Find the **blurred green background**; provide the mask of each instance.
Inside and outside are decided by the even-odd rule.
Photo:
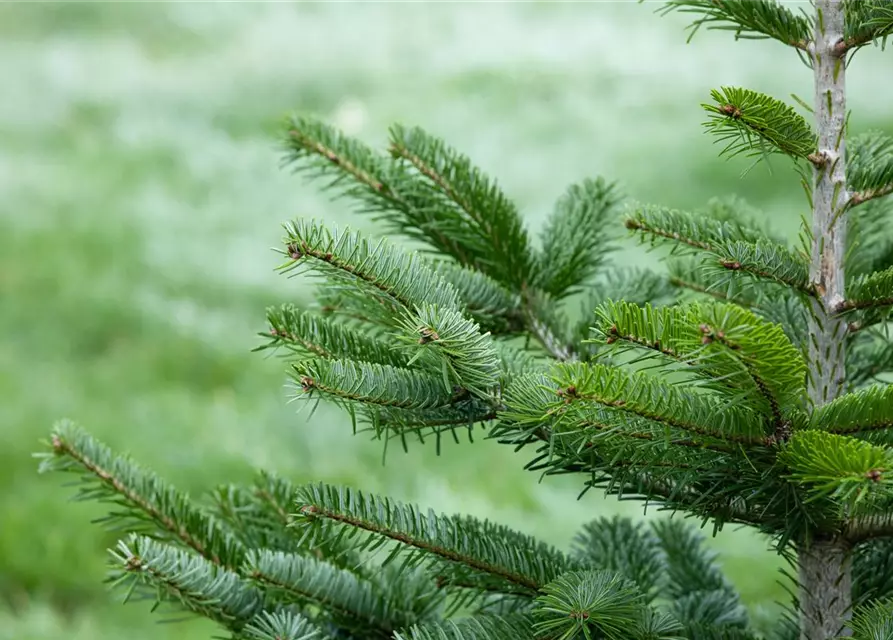
[[[733,40],[727,33],[703,33],[686,46],[683,17],[655,17],[656,4],[627,1],[578,3],[24,3],[0,5],[0,333],[0,635],[2,639],[210,638],[212,629],[202,621],[160,626],[145,603],[125,607],[103,584],[105,551],[115,539],[89,524],[103,509],[71,502],[59,476],[39,477],[31,455],[56,419],[68,416],[191,492],[248,478],[256,468],[271,469],[298,481],[319,480],[363,487],[451,512],[458,511],[494,518],[565,546],[578,526],[600,513],[641,513],[641,504],[607,502],[592,493],[577,502],[577,479],[546,479],[520,470],[525,460],[490,442],[451,447],[443,458],[420,446],[405,454],[392,448],[384,467],[379,443],[350,435],[349,421],[339,412],[322,406],[313,417],[287,401],[282,363],[253,353],[268,304],[308,301],[307,284],[273,274],[281,221],[304,214],[372,230],[370,223],[279,167],[276,124],[290,110],[316,114],[370,143],[383,143],[390,122],[421,125],[466,153],[501,182],[535,231],[567,184],[598,173],[621,182],[632,198],[683,208],[701,206],[712,196],[737,192],[765,211],[773,226],[794,238],[805,203],[798,181],[782,159],[754,168],[742,179],[748,160],[718,161],[717,148],[700,130],[711,87],[742,84],[784,98],[792,93],[811,98],[811,75],[792,53],[773,43]],[[730,574],[756,610],[781,597],[777,559],[749,532],[726,530],[714,541]],[[853,129],[893,128],[890,53],[861,51],[849,76]],[[654,256],[631,247],[616,259],[658,265]]]

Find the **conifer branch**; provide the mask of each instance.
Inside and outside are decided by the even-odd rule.
[[[408,437],[415,436],[421,444],[425,444],[427,437],[434,435],[436,453],[440,456],[442,440],[445,434],[450,434],[456,443],[460,442],[458,431],[466,428],[469,441],[473,441],[473,431],[475,426],[491,422],[498,417],[498,406],[475,399],[468,401],[459,401],[449,408],[425,411],[383,408],[370,413],[368,417],[377,438],[397,439],[401,441],[404,450],[408,452]]]
[[[608,230],[607,225],[620,198],[615,185],[599,179],[586,180],[579,184],[572,185],[558,201],[552,214],[548,220],[542,236],[542,249],[537,259],[534,284],[557,301],[579,292],[581,286],[588,283],[603,264],[606,256],[612,251],[612,235]]]
[[[871,440],[890,443],[893,438],[893,385],[878,385],[840,396],[833,401],[815,409],[811,418],[811,428],[824,430],[836,434],[847,434],[868,438],[871,432],[880,432],[875,436],[871,436]]]
[[[877,601],[857,609],[850,624],[850,628],[855,638],[861,639],[888,638],[893,627],[893,600],[886,599]]]
[[[593,403],[618,410],[622,413],[647,419],[695,435],[722,441],[761,446],[765,441],[764,425],[756,413],[739,407],[723,407],[723,402],[704,394],[692,393],[655,376],[642,372],[631,373],[599,364],[569,363],[556,365],[550,377],[560,392],[552,403],[551,410],[557,410],[566,404],[578,402]],[[509,410],[505,416],[510,420],[512,413],[531,414],[541,410],[543,395],[534,396],[517,386],[515,394],[506,400]]]
[[[847,231],[846,270],[848,284],[860,276],[865,276],[893,267],[893,237],[887,232],[893,223],[893,198],[871,199],[861,206],[849,209],[846,213]]]
[[[749,310],[761,317],[782,327],[793,343],[798,344],[805,343],[806,308],[800,295],[786,286],[769,287],[755,287],[748,281],[736,276],[736,272],[724,268],[718,269],[711,265],[711,258],[700,256],[686,259],[682,258],[672,260],[669,265],[670,281],[673,285],[703,296],[708,296],[719,302],[728,302]]]
[[[808,323],[809,311],[807,303],[802,297],[787,289],[780,289],[773,292],[765,292],[760,299],[757,307],[751,310],[770,322],[781,326],[791,343],[805,353],[808,337]]]
[[[683,245],[709,252],[714,252],[714,247],[705,240],[694,237],[687,237],[681,234],[677,231],[673,231],[653,226],[646,219],[639,219],[631,217],[625,221],[625,226],[632,231],[642,232],[644,234],[649,234],[655,237],[675,241]]]
[[[252,486],[246,487],[229,485],[218,488],[212,495],[215,513],[246,549],[266,549],[307,554],[341,568],[349,568],[355,572],[362,563],[358,555],[327,528],[320,527],[312,536],[303,535],[294,529],[290,514],[297,488],[287,481],[268,473],[263,472],[258,474]]]
[[[657,240],[668,240],[675,243],[681,248],[707,252],[716,257],[715,268],[732,272],[739,272],[787,286],[807,295],[815,295],[808,278],[808,267],[802,259],[787,248],[763,237],[760,233],[740,225],[689,214],[663,207],[647,206],[637,208],[625,221],[626,228]]]
[[[258,590],[245,583],[237,573],[224,569],[202,557],[183,550],[168,547],[148,537],[131,534],[127,539],[119,542],[112,555],[117,570],[113,578],[114,584],[131,586],[128,593],[141,586],[157,592],[162,599],[173,600],[188,610],[215,621],[230,629],[238,631],[255,616],[260,613],[264,605],[263,596]]]
[[[430,264],[433,270],[456,289],[467,311],[476,322],[481,325],[482,330],[491,332],[495,335],[521,333],[526,327],[525,320],[519,295],[510,291],[501,284],[482,272],[453,262],[437,261]]]
[[[529,614],[533,607],[534,602],[531,598],[516,594],[485,593],[477,596],[473,606],[473,615],[485,619],[500,617],[512,617]],[[527,624],[528,632],[531,625]]]
[[[859,192],[853,193],[848,204],[851,206],[856,206],[875,199],[884,197],[893,193],[893,181],[880,187],[866,190]]]
[[[642,595],[632,582],[612,571],[588,571],[565,572],[554,581],[544,586],[533,613],[535,620],[534,630],[538,637],[549,637],[564,638],[600,636],[612,640],[630,637],[643,615],[645,607]]]
[[[250,621],[241,632],[240,640],[327,640],[324,632],[298,613],[287,611],[280,611],[273,613],[264,611]]]
[[[574,538],[572,544],[573,553],[576,557],[590,566],[617,572],[631,579],[638,587],[645,601],[650,603],[657,596],[663,574],[666,570],[664,554],[651,527],[646,527],[642,522],[634,523],[627,519],[615,516],[611,518],[601,517],[587,524],[583,528]]]
[[[716,555],[706,547],[704,537],[696,529],[686,526],[681,520],[662,520],[654,523],[652,528],[665,554],[667,594],[672,599],[671,612],[688,627],[703,624],[720,626],[728,633],[744,627],[746,623],[746,612],[736,591],[724,576],[716,562]]]
[[[496,340],[494,346],[498,354],[502,371],[500,381],[501,388],[505,389],[515,378],[541,370],[544,363],[542,358],[535,357],[531,352],[521,347],[506,341]]]
[[[697,293],[709,296],[719,301],[728,302],[733,302],[747,308],[753,308],[753,303],[737,296],[728,286],[725,291],[713,286],[716,283],[710,282],[705,282],[699,278],[692,278],[688,279],[679,272],[677,274],[670,277],[670,282],[675,286]],[[726,282],[730,283],[733,281],[729,280]]]
[[[450,309],[442,309],[434,305],[426,304],[417,306],[413,317],[403,319],[402,324],[407,340],[411,340],[417,351],[413,359],[432,361],[434,370],[442,370],[448,390],[458,386],[480,397],[489,398],[498,381],[500,367],[492,337],[488,334],[481,333],[478,325],[465,317],[458,311]]]
[[[347,137],[332,127],[308,118],[294,117],[288,121],[287,152],[286,163],[294,165],[297,170],[312,171],[316,177],[329,177],[329,188],[341,187],[343,195],[361,201],[365,207],[364,211],[372,213],[376,221],[385,223],[389,232],[401,234],[429,245],[436,251],[451,255],[463,264],[476,265],[476,257],[469,255],[467,234],[458,234],[447,228],[451,217],[419,189],[423,185],[418,178],[385,156],[380,155],[356,140]]]
[[[869,342],[854,345],[847,363],[847,381],[854,387],[859,387],[873,381],[878,381],[878,375],[893,370],[893,343],[887,342],[880,346],[876,345],[874,339]]]
[[[606,300],[623,300],[637,304],[668,304],[676,301],[676,292],[665,275],[645,268],[635,267],[608,267],[600,272],[599,276],[588,289],[590,293],[587,301],[582,308],[588,317],[594,308]]]
[[[707,131],[717,136],[718,140],[729,143],[720,154],[732,157],[742,153],[749,155],[765,155],[767,151],[781,153],[795,159],[808,159],[816,152],[816,137],[806,120],[791,107],[783,102],[751,90],[724,86],[720,91],[712,90],[711,95],[715,103],[702,105],[711,118],[704,125]]]
[[[804,387],[805,365],[798,349],[791,344],[780,326],[771,324],[735,305],[712,303],[659,308],[609,302],[596,309],[600,321],[595,328],[605,343],[617,345],[626,343],[646,352],[658,353],[685,366],[684,371],[694,374],[721,392],[734,394],[735,389],[750,394],[742,399],[771,417],[777,430],[783,428],[786,421],[783,415],[800,404]]]
[[[579,394],[579,398],[584,401],[593,401],[608,407],[614,407],[652,421],[668,425],[695,435],[712,437],[718,439],[723,439],[744,444],[763,444],[766,440],[761,435],[746,433],[740,435],[733,433],[725,433],[706,420],[689,419],[665,414],[659,407],[632,405],[626,400],[621,398],[617,399],[594,390],[588,394]],[[749,426],[743,421],[731,421],[734,426],[740,428]],[[695,416],[705,418],[700,411],[694,411]],[[696,405],[698,410],[703,407]]]
[[[717,251],[719,267],[734,272],[739,271],[755,277],[789,287],[794,290],[807,296],[815,296],[815,291],[808,278],[808,271],[804,262],[787,248],[768,241],[752,243],[737,241],[721,247]]]
[[[692,438],[682,430],[674,429],[648,419],[632,419],[619,409],[594,407],[579,403],[566,403],[564,407],[549,409],[550,428],[538,428],[533,434],[538,438],[548,442],[551,455],[555,458],[554,464],[561,465],[592,448],[600,453],[604,464],[611,468],[643,467],[682,470],[708,470],[720,462],[721,457],[738,452],[734,446]],[[667,459],[666,452],[677,447],[692,450],[684,453],[679,449],[675,450],[676,459]],[[525,421],[523,414],[511,414],[514,419]]]
[[[278,308],[270,308],[267,312],[270,342],[257,350],[275,348],[282,346],[301,358],[351,359],[395,366],[405,366],[409,361],[404,352],[395,349],[383,341],[344,326],[344,324],[332,322],[329,318],[315,315],[310,312],[300,310],[289,303]]]
[[[790,468],[790,478],[807,487],[812,500],[828,497],[846,504],[850,511],[870,492],[881,490],[890,490],[893,479],[887,477],[893,466],[893,457],[887,448],[834,433],[811,429],[796,432],[779,456],[779,460]]]
[[[438,427],[469,426],[477,423],[488,422],[498,418],[497,410],[490,406],[481,406],[477,411],[459,410],[450,410],[452,409],[426,411],[384,410],[377,417],[381,425],[393,426],[402,430],[413,429],[421,429]]]
[[[873,601],[886,599],[893,596],[893,538],[888,537],[884,539],[876,539],[862,544],[856,543],[853,549],[853,598],[855,607],[862,606]],[[880,517],[890,520],[889,512]],[[889,620],[893,624],[893,617]]]
[[[333,128],[313,120],[296,116],[289,119],[287,124],[288,131],[287,148],[292,153],[286,162],[291,163],[316,156],[318,160],[313,163],[318,171],[325,174],[325,165],[329,164],[337,169],[332,186],[340,183],[339,179],[342,173],[352,177],[357,183],[386,198],[398,201],[398,198],[384,182],[381,176],[385,169],[384,158],[376,155],[372,150],[358,142],[345,137]]]
[[[777,233],[772,229],[771,221],[765,212],[751,205],[742,197],[735,195],[730,196],[711,198],[699,213],[705,217],[737,228],[754,236],[750,237],[745,236],[737,239],[754,242],[763,239],[768,239],[778,244],[786,244],[786,236]]]
[[[877,131],[863,134],[848,143],[850,153],[847,176],[848,188],[851,193],[848,203],[849,208],[893,193],[893,138]]]
[[[83,500],[89,499],[112,503],[124,508],[104,518],[105,522],[126,526],[131,531],[141,532],[175,542],[191,549],[215,565],[234,569],[240,563],[244,550],[211,516],[191,504],[188,497],[164,482],[154,474],[144,471],[129,458],[113,454],[110,449],[70,422],[62,421],[55,426],[51,439],[52,453],[43,454],[40,471],[64,471],[82,474],[83,486],[76,499]]]
[[[447,563],[438,571],[443,571],[453,565],[465,568],[482,577],[504,584],[506,589],[535,591],[565,570],[574,566],[573,561],[558,551],[525,535],[467,517],[437,515],[432,510],[425,514],[415,507],[353,490],[322,485],[303,488],[298,498],[299,516],[310,522],[321,519],[338,523],[346,527],[346,535],[355,540],[359,549],[375,549],[390,541],[398,542],[388,560],[403,554],[405,566],[414,565],[427,560],[439,559]]]
[[[217,488],[213,495],[215,515],[228,525],[234,536],[247,548],[259,547],[266,548],[295,548],[300,540],[288,528],[288,519],[279,517],[278,511],[262,501],[257,494],[242,487],[229,485]]]
[[[489,436],[504,444],[510,444],[519,449],[529,444],[540,443],[537,456],[526,467],[533,471],[544,470],[548,473],[584,473],[594,476],[600,473],[615,475],[632,469],[637,473],[656,471],[687,474],[692,471],[705,472],[726,460],[733,448],[716,441],[690,438],[689,433],[641,418],[633,418],[618,409],[595,407],[581,403],[556,403],[555,398],[561,390],[541,379],[532,376],[517,380],[507,391],[508,408]],[[672,450],[674,455],[668,458],[667,451]]]
[[[317,309],[321,317],[334,318],[340,323],[366,333],[375,338],[382,339],[391,334],[393,330],[393,321],[394,309],[393,302],[383,296],[358,297],[356,292],[344,287],[322,286],[317,288],[315,309]]]
[[[288,511],[297,492],[297,488],[290,483],[267,472],[262,472],[255,478],[254,494],[260,502],[267,506],[276,517],[280,526],[288,526],[291,521]]]
[[[373,583],[368,582],[350,572],[335,567],[327,563],[285,552],[259,549],[249,552],[244,571],[261,589],[282,594],[291,603],[303,605],[311,604],[319,607],[334,619],[336,626],[348,630],[361,631],[383,639],[391,638],[394,630],[408,626],[418,621],[410,611],[402,611],[382,593],[378,593]]]
[[[352,402],[385,407],[411,409],[434,409],[448,407],[452,402],[452,392],[443,379],[436,375],[421,371],[398,368],[394,366],[344,360],[314,360],[293,364],[293,376],[302,392],[311,397],[315,394],[322,394],[335,402],[349,407]]]
[[[532,254],[528,237],[516,208],[495,183],[472,165],[469,159],[418,128],[408,129],[395,125],[391,130],[390,154],[396,159],[407,163],[426,179],[431,189],[443,196],[439,205],[454,205],[452,214],[441,213],[441,229],[456,227],[456,231],[467,237],[464,243],[474,257],[474,266],[503,283],[519,287],[531,279]],[[459,214],[451,223],[446,216]],[[469,230],[462,233],[462,226]],[[498,256],[500,261],[493,260]]]
[[[577,345],[572,344],[572,337],[567,330],[567,320],[555,301],[547,293],[525,286],[521,287],[521,302],[527,330],[530,336],[534,338],[551,357],[560,361],[573,361],[578,358]]]
[[[588,289],[588,295],[580,305],[581,318],[573,329],[571,339],[581,353],[580,358],[585,360],[587,356],[594,356],[597,348],[591,341],[591,317],[593,310],[606,300],[623,300],[637,304],[668,304],[677,301],[677,292],[668,277],[643,268],[614,267],[603,271],[600,276]]]
[[[835,48],[835,54],[841,57],[847,53],[873,42],[884,41],[889,35],[893,34],[893,9],[886,0],[843,0],[845,11],[845,25],[844,38],[839,41]]]
[[[515,614],[508,616],[497,616],[493,615],[479,616],[442,621],[414,626],[406,630],[397,631],[394,636],[394,640],[536,640],[533,630],[533,620],[526,614]]]
[[[806,51],[810,41],[810,25],[805,17],[793,13],[773,0],[671,0],[658,10],[664,14],[676,11],[683,13],[699,13],[705,16],[694,21],[688,28],[690,32],[689,42],[704,24],[709,29],[734,31],[736,40],[740,38],[750,39],[773,38],[785,44]]]
[[[687,527],[682,520],[656,520],[651,526],[657,542],[666,555],[664,561],[668,570],[669,596],[676,598],[694,592],[712,591],[730,587],[716,561],[716,554],[705,546],[705,537],[693,529]]]
[[[754,244],[766,239],[766,234],[759,229],[748,226],[731,216],[727,219],[721,219],[701,214],[695,214],[657,205],[640,205],[635,207],[627,217],[626,226],[631,229],[654,235],[659,238],[669,239],[708,252],[715,252],[717,246],[739,241]]]
[[[866,309],[880,309],[893,306],[893,266],[883,271],[860,277],[850,284],[847,290],[847,298],[838,302],[834,309],[838,313],[843,313],[855,310]]]
[[[780,325],[792,343],[801,347],[806,344],[807,309],[802,298],[797,291],[785,286],[769,287],[756,287],[750,282],[737,276],[735,271],[724,269],[717,269],[711,265],[709,258],[674,259],[669,263],[670,282],[675,286],[701,296],[707,296],[717,301],[733,303],[748,310],[773,323]],[[767,280],[765,284],[773,284],[771,280]]]
[[[417,303],[424,301],[449,309],[460,309],[460,304],[456,291],[419,258],[418,254],[405,252],[382,240],[374,246],[358,233],[331,231],[317,222],[298,220],[287,225],[286,254],[291,260],[281,268],[285,274],[303,264],[316,269],[323,269],[326,274],[345,279],[349,282],[367,285],[369,292],[377,292],[407,310],[412,310]]]

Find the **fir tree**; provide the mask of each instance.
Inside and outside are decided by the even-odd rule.
[[[775,39],[794,49],[814,74],[813,125],[793,106],[749,89],[726,87],[711,93],[706,130],[726,144],[724,154],[786,155],[802,181],[813,214],[795,247],[765,231],[757,215],[740,199],[716,200],[698,213],[647,205],[630,205],[624,224],[639,239],[671,246],[670,276],[609,267],[621,197],[615,185],[598,178],[568,188],[535,243],[510,199],[466,157],[419,129],[392,128],[388,153],[383,155],[315,120],[293,117],[283,133],[288,164],[325,181],[329,188],[420,248],[416,252],[318,221],[299,220],[285,225],[282,272],[323,278],[316,309],[271,308],[264,347],[286,351],[297,397],[343,405],[354,425],[385,441],[434,441],[477,431],[529,454],[530,470],[579,475],[586,487],[680,511],[714,524],[741,523],[766,534],[791,563],[797,588],[788,613],[761,636],[780,639],[891,638],[893,621],[893,389],[883,376],[893,370],[893,344],[885,334],[893,296],[893,138],[880,133],[848,138],[845,77],[854,52],[893,33],[893,4],[878,0],[816,0],[813,13],[797,14],[770,0],[672,0],[664,9],[694,13],[693,26],[732,30],[739,37]],[[745,639],[761,637],[695,530],[673,519],[638,525],[624,519],[599,519],[586,526],[567,552],[491,522],[429,511],[350,488],[316,485],[300,487],[263,473],[252,486],[225,486],[199,504],[68,422],[55,428],[42,468],[76,472],[85,481],[79,497],[115,505],[108,522],[127,533],[110,555],[116,583],[214,620],[234,638],[285,639],[513,640],[527,638]],[[587,312],[583,323],[569,323],[566,306],[582,298]]]

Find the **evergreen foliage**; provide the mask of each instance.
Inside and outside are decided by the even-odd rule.
[[[377,439],[424,442],[475,430],[527,454],[529,470],[578,475],[583,486],[695,516],[718,530],[730,522],[761,531],[800,572],[793,607],[769,630],[758,629],[696,530],[677,519],[642,524],[601,518],[585,526],[567,552],[492,522],[434,512],[351,488],[317,485],[299,487],[263,473],[251,487],[222,486],[199,504],[67,422],[56,427],[41,469],[73,472],[83,480],[78,497],[116,505],[105,523],[127,532],[111,559],[117,584],[218,622],[234,638],[455,640],[574,639],[830,639],[842,634],[864,639],[891,637],[893,507],[893,345],[885,332],[893,296],[893,236],[889,232],[893,186],[893,145],[890,137],[874,133],[845,140],[845,121],[827,149],[832,92],[816,107],[816,131],[795,107],[751,89],[714,90],[705,127],[733,155],[786,154],[808,190],[817,222],[796,248],[766,229],[758,213],[740,199],[710,201],[703,211],[684,212],[660,205],[634,204],[621,216],[619,189],[600,177],[568,187],[534,242],[509,196],[468,158],[419,128],[392,127],[387,153],[380,153],[306,116],[289,118],[284,131],[286,164],[324,181],[324,186],[421,248],[416,250],[317,221],[297,220],[284,225],[282,274],[313,276],[321,282],[317,309],[271,308],[262,348],[284,353],[298,398],[338,404]],[[772,38],[792,47],[821,74],[821,55],[835,55],[832,84],[850,53],[893,32],[891,5],[880,0],[821,1],[815,16],[794,13],[771,0],[673,0],[663,8],[698,15],[693,25],[732,30],[737,37]],[[608,266],[623,224],[639,240],[670,249],[670,275]],[[837,42],[821,44],[840,6],[847,13]],[[850,147],[849,172],[837,181],[845,141]],[[583,322],[568,321],[571,306],[583,302]]]

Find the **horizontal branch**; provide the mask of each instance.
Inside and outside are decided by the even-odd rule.
[[[236,572],[219,566],[189,551],[171,547],[149,537],[131,534],[111,551],[116,569],[113,574],[114,584],[128,586],[128,600],[134,592],[148,591],[158,600],[174,601],[186,609],[215,621],[233,630],[238,630],[263,610],[264,602],[260,591],[248,583]]]
[[[354,179],[379,193],[390,197],[394,197],[386,185],[368,172],[360,168],[345,157],[341,155],[333,148],[325,146],[322,142],[309,136],[297,129],[291,129],[287,132],[295,145],[307,151],[322,157],[336,167],[351,175]]]
[[[300,310],[291,305],[284,305],[278,308],[269,308],[266,313],[270,332],[266,335],[271,341],[255,350],[281,347],[285,347],[299,356],[332,359],[351,359],[405,367],[409,359],[404,352],[394,349],[390,339],[378,339],[357,328],[353,328],[343,323],[334,323],[330,317],[317,315],[305,310]]]
[[[859,516],[853,517],[847,521],[844,531],[844,537],[853,544],[871,539],[889,537],[893,536],[893,516],[888,512],[882,514]]]
[[[348,489],[323,485],[306,486],[298,497],[299,515],[307,521],[322,519],[350,527],[344,532],[348,539],[364,536],[355,546],[360,549],[377,549],[390,540],[402,545],[391,549],[388,559],[394,559],[404,552],[404,567],[415,566],[424,561],[438,559],[447,562],[438,571],[450,573],[451,568],[495,579],[513,591],[520,589],[527,593],[534,593],[562,572],[576,567],[576,563],[563,553],[531,537],[492,523],[464,516],[445,516],[429,510],[425,512],[414,506]]]
[[[717,136],[718,140],[728,144],[720,154],[731,156],[742,154],[764,157],[770,150],[797,159],[808,159],[815,163],[816,137],[807,121],[789,105],[772,97],[747,89],[732,87],[724,87],[719,91],[710,91],[715,104],[702,104],[711,119],[703,125],[707,130]]]
[[[667,425],[697,435],[719,439],[741,444],[766,445],[766,437],[738,434],[722,433],[712,427],[676,417],[665,412],[654,411],[644,406],[632,404],[623,399],[614,399],[608,398],[601,394],[576,394],[578,398],[585,401],[590,401],[647,419],[657,423]]]
[[[704,241],[686,237],[678,232],[667,230],[652,226],[645,221],[633,218],[630,218],[625,221],[625,227],[631,230],[645,232],[660,237],[676,241],[694,248],[713,253],[714,249],[712,245]]]
[[[452,402],[452,392],[446,390],[441,377],[424,371],[406,369],[392,366],[346,360],[317,360],[297,363],[293,366],[293,375],[304,393],[312,396],[314,392],[324,394],[336,401],[405,409],[434,409],[450,406]]]
[[[893,194],[893,183],[873,189],[853,193],[848,202],[848,207],[856,206],[870,200],[886,196],[886,195]]]
[[[414,622],[413,617],[388,605],[393,605],[375,591],[373,584],[352,573],[313,558],[280,551],[256,550],[249,553],[246,563],[246,573],[261,588],[287,594],[286,598],[300,604],[312,604],[334,616],[336,625],[362,628],[373,633],[373,638],[390,639],[394,629]]]
[[[851,311],[875,308],[879,308],[893,306],[893,297],[864,300],[843,300],[834,307],[833,311],[837,313],[845,313]],[[862,327],[857,323],[854,323],[854,327],[850,330],[857,330]]]
[[[84,471],[99,482],[100,488],[83,489],[82,494],[93,499],[106,500],[128,509],[113,514],[106,519],[129,519],[130,530],[141,529],[138,523],[146,520],[153,525],[151,533],[158,538],[159,530],[169,535],[171,539],[191,549],[216,566],[236,569],[244,551],[217,524],[210,516],[193,506],[186,495],[179,492],[154,475],[141,469],[127,458],[115,455],[105,446],[71,423],[63,422],[54,429],[51,441],[52,451],[41,466],[41,470]]]
[[[870,43],[879,41],[883,42],[887,36],[893,34],[893,8],[884,0],[856,2],[848,3],[845,28],[844,38],[838,42],[833,51],[834,55],[841,57],[854,50]]]
[[[642,431],[623,431],[617,434],[624,438],[628,438],[693,449],[710,451],[725,454],[735,453],[736,449],[724,445],[689,439],[668,439],[664,433],[655,437],[654,433]],[[587,420],[580,423],[580,427],[608,431],[616,431],[617,425],[607,424],[591,420]],[[687,469],[695,468],[691,465],[664,460],[659,462],[661,466],[668,466],[672,468]],[[594,442],[590,441],[587,446],[596,446]],[[637,463],[630,463],[626,466],[635,466]],[[654,466],[650,463],[644,466]]]
[[[315,505],[305,505],[301,507],[300,513],[305,516],[324,518],[359,529],[383,536],[401,543],[435,555],[447,560],[465,565],[482,572],[497,576],[509,582],[528,589],[536,590],[541,586],[535,581],[530,578],[503,568],[457,552],[453,550],[401,532],[389,530],[373,522],[325,509]]]
[[[815,292],[809,281],[808,265],[800,257],[786,246],[767,237],[759,231],[739,224],[661,207],[645,206],[638,209],[624,221],[627,228],[659,240],[670,240],[682,246],[711,254],[716,259],[702,262],[702,267],[709,266],[731,272],[740,272],[790,287],[806,295],[815,296]]]
[[[885,270],[859,277],[847,287],[847,298],[835,306],[833,311],[837,313],[844,313],[850,311],[864,309],[876,309],[893,306],[893,267]]]
[[[847,209],[877,198],[893,193],[893,138],[882,131],[871,131],[860,135],[847,142],[847,187],[851,194],[847,204]],[[893,17],[893,8],[890,15]]]
[[[744,301],[739,298],[734,298],[716,289],[706,287],[698,283],[686,280],[677,276],[670,276],[669,282],[675,286],[706,295],[710,296],[718,300],[732,302],[749,309],[753,306],[750,302]]]
[[[690,40],[702,25],[707,25],[708,29],[730,31],[734,32],[736,38],[772,38],[797,49],[807,51],[810,43],[810,24],[804,16],[796,14],[773,0],[671,0],[658,10],[665,15],[675,10],[681,13],[696,13],[704,15],[689,26]]]

